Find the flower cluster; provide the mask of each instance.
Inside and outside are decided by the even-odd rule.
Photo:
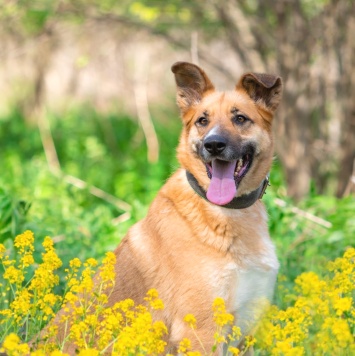
[[[66,344],[74,345],[77,353],[82,356],[97,355],[108,352],[113,355],[151,355],[163,353],[166,345],[164,339],[167,329],[163,322],[153,320],[152,311],[165,308],[155,289],[147,292],[146,305],[135,305],[134,301],[128,299],[109,306],[108,301],[114,286],[116,257],[110,252],[106,254],[101,266],[97,269],[98,262],[91,257],[83,263],[76,257],[70,263],[66,271],[66,288],[62,296],[53,293],[59,282],[59,277],[55,272],[63,264],[54,251],[53,241],[48,237],[44,238],[43,246],[42,263],[36,267],[32,256],[34,239],[33,233],[28,231],[16,237],[14,245],[17,249],[17,259],[10,259],[5,246],[0,244],[0,262],[4,271],[0,276],[2,292],[0,300],[0,336],[1,352],[5,352],[10,356],[30,354],[34,356],[49,355],[53,356],[65,355]],[[54,322],[48,322],[56,315]],[[35,270],[30,277],[30,269]]]
[[[164,323],[155,318],[165,306],[155,290],[148,291],[144,305],[136,305],[133,300],[127,299],[111,305],[107,304],[115,284],[115,254],[107,253],[101,265],[92,257],[84,262],[74,257],[66,270],[66,280],[64,294],[58,295],[54,292],[60,281],[56,271],[63,265],[56,253],[51,239],[47,236],[43,242],[42,263],[36,265],[33,258],[34,246],[33,232],[27,231],[15,238],[14,245],[17,250],[17,258],[11,259],[4,245],[0,245],[0,289],[0,352],[5,352],[10,356],[30,355],[35,356],[56,356],[76,353],[81,356],[92,356],[107,354],[123,356],[130,355],[168,355],[165,341],[168,330]],[[303,273],[296,279],[294,289],[282,291],[288,304],[286,308],[271,306],[260,324],[256,337],[242,336],[239,328],[234,325],[234,316],[227,312],[224,300],[217,297],[213,303],[211,312],[215,325],[215,331],[209,346],[204,345],[199,338],[199,322],[193,314],[186,315],[184,320],[195,339],[199,341],[198,350],[194,350],[190,339],[185,338],[181,341],[177,351],[180,355],[189,356],[212,355],[215,351],[223,349],[227,355],[245,355],[252,346],[257,349],[259,355],[301,356],[306,355],[355,355],[355,304],[355,249],[349,248],[343,256],[329,263],[325,276],[321,277],[312,272]]]
[[[193,314],[187,314],[184,319],[184,321],[191,329],[194,336],[200,343],[200,347],[203,351],[203,354],[199,351],[192,350],[192,345],[189,339],[185,338],[181,341],[178,350],[179,355],[190,356],[195,356],[210,355],[215,352],[219,348],[223,348],[223,344],[228,345],[226,353],[228,355],[244,355],[254,341],[250,336],[246,338],[252,342],[248,344],[248,341],[244,346],[242,351],[233,345],[233,343],[241,343],[241,332],[239,327],[233,325],[234,316],[226,311],[225,301],[218,296],[214,301],[212,306],[213,318],[215,325],[214,342],[211,350],[206,349],[206,345],[204,345],[200,339],[196,330],[197,328],[197,320]]]
[[[287,298],[292,303],[284,310],[272,306],[261,324],[257,338],[259,342],[258,346],[262,351],[261,355],[283,355],[287,356],[318,355],[355,355],[355,306],[354,302],[355,290],[355,248],[349,248],[344,254],[344,256],[328,263],[327,274],[322,278],[313,272],[306,272],[296,278],[293,290],[286,291]]]

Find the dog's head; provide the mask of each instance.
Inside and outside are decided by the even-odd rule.
[[[216,205],[224,205],[230,202],[233,198],[247,193],[259,187],[270,169],[273,153],[273,142],[271,126],[274,113],[281,99],[282,87],[281,78],[273,75],[249,73],[243,75],[233,91],[219,92],[215,90],[212,83],[203,70],[194,64],[183,62],[177,62],[172,67],[177,86],[177,102],[180,109],[184,125],[178,149],[178,158],[182,166],[196,178],[200,186],[207,191],[207,198]]]

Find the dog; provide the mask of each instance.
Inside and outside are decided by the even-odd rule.
[[[260,199],[268,183],[268,175],[273,157],[272,119],[282,95],[282,81],[280,77],[265,74],[247,73],[242,76],[233,91],[218,92],[204,71],[196,65],[185,62],[177,62],[172,67],[177,87],[177,103],[181,113],[183,127],[177,151],[178,160],[181,166],[166,182],[151,205],[145,218],[132,226],[115,251],[117,257],[115,286],[109,301],[110,305],[129,297],[137,303],[143,303],[148,289],[156,288],[165,306],[164,310],[159,311],[159,317],[169,329],[167,351],[176,354],[179,343],[184,337],[192,341],[192,349],[202,351],[200,341],[207,350],[211,350],[214,340],[215,325],[211,307],[216,297],[224,298],[227,311],[233,315],[244,336],[251,332],[258,317],[258,304],[263,299],[272,297],[279,265],[268,231],[266,210]],[[184,321],[184,316],[191,313],[197,318],[196,335]],[[223,355],[223,349],[216,349],[216,354]]]
[[[196,334],[208,351],[212,346],[215,328],[211,308],[214,298],[221,297],[225,300],[227,311],[235,316],[236,325],[246,334],[254,327],[257,311],[255,305],[260,299],[272,297],[279,264],[268,231],[266,210],[260,199],[265,189],[273,155],[272,118],[282,96],[282,81],[280,77],[264,74],[247,73],[242,76],[234,90],[225,92],[218,92],[204,71],[196,65],[185,62],[177,62],[172,67],[177,87],[177,103],[181,113],[183,127],[177,151],[178,160],[181,166],[164,185],[151,205],[146,217],[132,227],[115,252],[117,257],[116,282],[111,298],[116,301],[131,297],[140,304],[149,288],[156,288],[166,307],[160,316],[169,329],[168,346],[171,352],[176,352],[179,342],[186,337],[192,341],[192,349],[201,351],[201,344],[183,319],[186,314],[193,313],[197,320]]]

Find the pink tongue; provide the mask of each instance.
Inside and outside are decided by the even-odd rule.
[[[236,161],[229,162],[217,160],[212,160],[212,176],[210,184],[206,195],[209,201],[217,205],[224,205],[229,203],[235,196],[237,191],[235,182],[234,177],[234,173],[236,165]]]

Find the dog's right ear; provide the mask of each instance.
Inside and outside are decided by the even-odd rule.
[[[214,87],[212,83],[208,77],[202,69],[195,65],[187,62],[178,62],[173,65],[171,69],[175,76],[175,80],[177,85],[177,103],[180,109],[183,114],[193,105],[199,103],[204,95],[209,91],[213,91]]]

